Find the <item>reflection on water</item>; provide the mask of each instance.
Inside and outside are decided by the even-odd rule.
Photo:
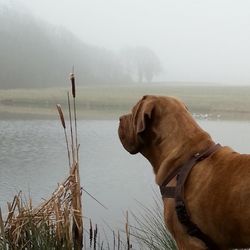
[[[0,175],[1,205],[15,193],[19,190],[30,191],[31,196],[36,200],[38,196],[45,196],[50,189],[55,186],[56,182],[62,178],[66,170],[65,165],[66,159],[66,155],[62,154],[65,148],[61,132],[57,123],[52,121],[1,121],[0,124]]]
[[[153,204],[153,190],[158,190],[154,182],[154,177],[149,163],[140,155],[130,155],[122,148],[117,135],[118,121],[81,121],[78,123],[80,147],[80,162],[81,180],[83,187],[108,208],[107,211],[85,194],[83,198],[84,215],[92,218],[96,222],[101,222],[106,221],[110,224],[119,224],[123,219],[123,213],[127,210],[137,210],[136,200],[148,204]],[[65,147],[64,135],[59,121],[15,121],[0,121],[0,188],[1,192],[0,201],[0,206],[4,209],[6,201],[10,201],[13,196],[17,191],[22,190],[28,195],[30,194],[35,203],[39,202],[42,198],[48,197],[58,183],[65,178],[68,172],[66,146]],[[250,123],[246,122],[211,121],[199,121],[200,125],[211,134],[215,141],[225,145],[229,145],[238,151],[245,153],[250,152]]]
[[[117,135],[117,129],[118,123],[115,121],[79,121],[78,126],[78,130],[80,146],[80,166],[81,182],[84,188],[108,208],[107,211],[99,205],[92,199],[85,194],[83,198],[84,208],[84,215],[93,218],[97,221],[108,220],[115,218],[122,220],[124,212],[134,206],[137,199],[148,204],[152,202],[152,191],[154,187],[154,182],[151,168],[149,166],[148,162],[139,155],[131,156],[122,148]],[[19,190],[23,190],[27,195],[31,195],[32,199],[36,203],[49,196],[59,182],[65,178],[68,172],[68,162],[64,135],[59,121],[15,121],[0,121],[0,188],[1,192],[0,201],[0,205],[4,210],[6,202],[10,200]],[[145,196],[145,192],[149,194]]]
[[[203,120],[198,122],[200,125],[204,130],[208,131],[213,138],[215,142],[220,143],[220,144],[229,146],[235,150],[241,153],[250,153],[250,122],[236,121],[211,121]]]

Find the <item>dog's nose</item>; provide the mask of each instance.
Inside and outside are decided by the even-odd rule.
[[[122,119],[126,116],[124,115],[119,117],[119,120],[121,123]]]

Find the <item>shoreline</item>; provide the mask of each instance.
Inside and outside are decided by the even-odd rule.
[[[77,100],[78,119],[111,120],[118,120],[121,115],[129,112],[134,104],[144,95],[150,94],[157,95],[163,95],[174,96],[184,101],[190,111],[195,117],[216,120],[235,120],[250,121],[250,86],[219,86],[175,85],[168,85],[164,86],[154,85],[132,85],[130,86],[91,86],[79,87],[77,91],[78,95]],[[66,118],[67,116],[66,89],[62,88],[49,88],[45,89],[26,89],[2,90],[0,96],[0,120],[9,119],[58,119],[56,104],[60,103],[64,111]]]
[[[223,121],[240,121],[245,122],[249,121],[250,123],[250,113],[244,114],[246,113],[193,113],[191,112],[194,119],[199,120],[207,120],[216,121],[214,120]],[[54,113],[49,114],[41,113],[18,113],[0,112],[0,121],[9,120],[59,120],[59,118],[58,114]],[[114,113],[112,112],[104,114],[100,111],[97,111],[93,112],[86,112],[78,113],[78,120],[115,120],[119,121],[119,117],[124,114],[128,113],[130,111],[125,111],[121,113]],[[65,117],[67,120],[67,113]]]

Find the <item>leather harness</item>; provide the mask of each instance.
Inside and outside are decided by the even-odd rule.
[[[209,148],[205,151],[201,153],[198,153],[191,157],[185,164],[180,166],[168,175],[163,183],[160,187],[160,190],[163,198],[175,198],[175,207],[178,218],[181,224],[185,226],[188,234],[201,240],[205,243],[208,249],[216,250],[220,248],[212,240],[209,236],[202,232],[196,224],[191,221],[190,215],[187,210],[184,199],[184,185],[189,175],[189,174],[193,167],[195,165],[199,162],[207,158],[222,146],[219,144],[214,144]],[[174,177],[177,177],[177,182],[176,186],[166,186]]]

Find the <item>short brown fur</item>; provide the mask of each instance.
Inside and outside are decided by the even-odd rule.
[[[227,147],[222,147],[209,157],[195,165],[189,176],[185,186],[185,201],[192,221],[219,246],[220,249],[243,248],[250,247],[250,155],[240,154]],[[132,154],[139,152],[147,158],[152,166],[155,174],[156,184],[161,185],[168,173],[182,164],[192,157],[195,153],[204,151],[214,144],[212,139],[209,134],[202,129],[196,122],[183,103],[175,98],[170,97],[152,96],[145,96],[132,108],[132,113],[121,117],[118,131],[120,139],[125,149]],[[204,243],[194,237],[189,236],[186,232],[184,227],[178,221],[175,210],[175,200],[166,198],[164,200],[164,214],[165,222],[172,235],[176,241],[180,250],[199,250],[206,249]]]

